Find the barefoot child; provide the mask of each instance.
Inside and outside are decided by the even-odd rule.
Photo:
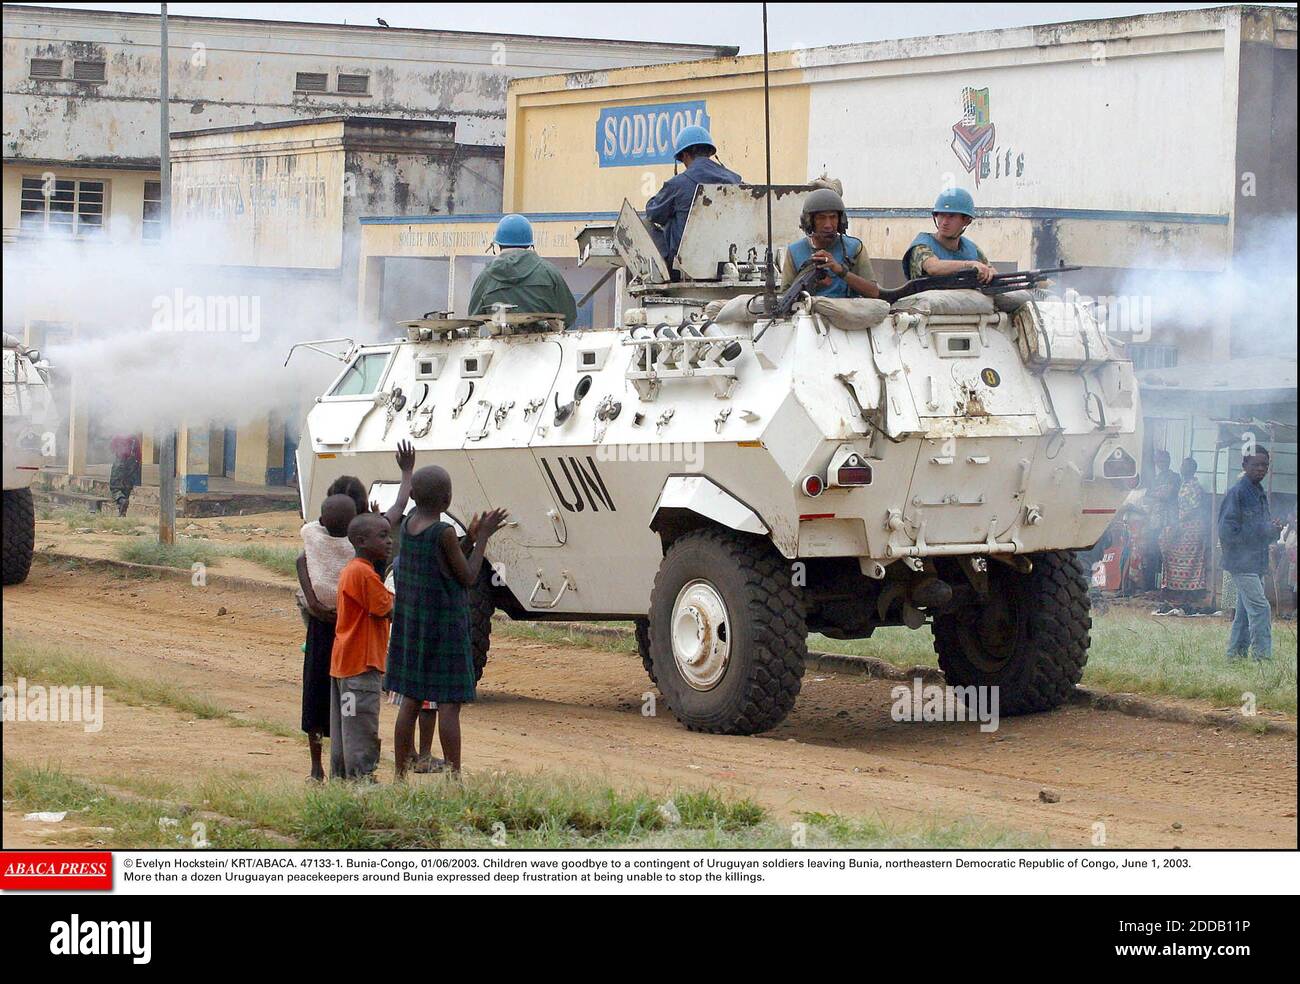
[[[394,619],[384,688],[404,695],[395,727],[396,778],[403,779],[408,767],[417,717],[424,701],[436,701],[437,726],[444,756],[452,773],[460,773],[461,761],[460,704],[475,700],[476,692],[470,642],[468,588],[475,584],[488,541],[506,519],[505,510],[497,509],[474,519],[469,528],[474,547],[467,561],[453,527],[440,519],[452,502],[451,476],[439,466],[422,467],[413,477],[411,495],[416,507],[400,526],[400,561],[397,567]]]
[[[402,476],[396,500],[387,513],[365,512],[352,518],[346,533],[356,555],[340,573],[337,588],[337,615],[330,663],[331,695],[330,706],[331,776],[337,778],[371,778],[379,763],[379,732],[380,680],[383,673],[393,601],[378,572],[385,570],[391,554],[393,525],[399,520],[409,497],[415,456],[413,447],[407,441],[398,445],[397,460]]]
[[[297,570],[300,587],[298,598],[306,624],[306,639],[304,651],[301,727],[308,736],[311,761],[311,780],[323,781],[322,739],[330,735],[330,664],[335,631],[338,580],[343,569],[356,553],[347,537],[348,526],[356,514],[355,502],[349,496],[336,494],[326,498],[322,504],[319,520],[304,525],[301,530],[305,550],[297,557]]]

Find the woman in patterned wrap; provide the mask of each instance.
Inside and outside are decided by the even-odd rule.
[[[1181,595],[1183,600],[1192,601],[1207,589],[1207,566],[1206,559],[1209,530],[1210,497],[1196,478],[1197,462],[1189,457],[1183,461],[1180,471],[1182,479],[1176,503],[1176,515],[1164,532],[1161,545],[1163,558],[1161,588],[1171,596]]]

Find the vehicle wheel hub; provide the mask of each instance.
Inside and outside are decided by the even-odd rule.
[[[705,691],[715,687],[725,673],[730,655],[731,635],[728,615],[725,604],[715,588],[709,582],[696,580],[685,585],[678,594],[674,607],[671,637],[674,660],[683,678],[693,689]]]

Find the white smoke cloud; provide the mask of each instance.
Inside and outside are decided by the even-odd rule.
[[[1290,360],[1297,359],[1297,217],[1294,213],[1267,220],[1252,220],[1248,235],[1229,266],[1220,251],[1180,256],[1176,265],[1132,270],[1124,277],[1118,293],[1135,313],[1140,311],[1133,340],[1186,347],[1197,353],[1197,357],[1180,356],[1180,362],[1209,362],[1209,332],[1224,332],[1231,320],[1232,357],[1267,355]],[[1138,337],[1145,321],[1154,334],[1148,338]]]
[[[283,360],[293,342],[344,335],[364,341],[359,325],[339,325],[340,292],[337,274],[294,274],[245,268],[207,266],[189,261],[209,254],[221,233],[217,228],[192,229],[165,248],[138,241],[125,244],[45,241],[6,251],[5,326],[21,326],[25,318],[78,326],[76,339],[53,341],[42,350],[60,383],[75,381],[78,401],[107,429],[149,431],[158,426],[240,425],[275,412],[293,417],[292,427],[342,366],[340,362],[300,349],[286,369]]]

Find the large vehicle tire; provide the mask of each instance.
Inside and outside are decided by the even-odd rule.
[[[491,621],[495,608],[493,597],[492,568],[488,563],[484,562],[481,567],[477,581],[469,591],[470,625],[472,657],[476,682],[480,680],[487,662],[491,636]]]
[[[934,647],[949,686],[999,686],[999,713],[1010,715],[1046,711],[1064,704],[1080,679],[1089,653],[1091,620],[1088,582],[1082,563],[1072,551],[1032,554],[1033,569],[1027,576],[991,559],[988,564],[990,587],[988,602],[934,618]]]
[[[781,722],[790,711],[799,692],[807,655],[805,616],[788,564],[770,544],[758,539],[722,531],[704,530],[685,535],[672,544],[658,570],[651,597],[649,636],[652,676],[676,718],[693,731],[746,735],[767,731]]]
[[[3,585],[11,585],[23,582],[29,574],[35,546],[35,512],[31,489],[3,491],[2,557]]]
[[[657,683],[654,671],[650,648],[650,624],[648,619],[637,619],[634,623],[634,632],[639,654],[644,668],[652,683]]]

